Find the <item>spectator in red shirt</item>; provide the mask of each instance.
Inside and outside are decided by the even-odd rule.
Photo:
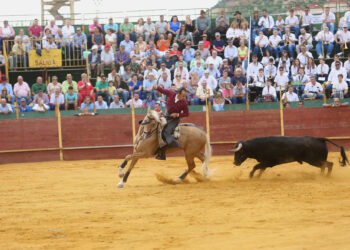
[[[86,96],[87,96],[91,98],[94,103],[95,101],[94,88],[90,82],[88,80],[87,74],[83,73],[81,76],[81,81],[78,82],[79,100],[79,107]]]
[[[35,19],[33,25],[28,28],[29,36],[30,37],[34,38],[41,39],[41,38],[43,34],[43,30],[41,26],[39,26],[38,21],[38,19]]]
[[[170,50],[170,56],[175,62],[178,61],[178,57],[181,53],[182,55],[182,52],[178,50],[178,46],[179,47],[177,43],[173,43],[172,48],[172,50]]]

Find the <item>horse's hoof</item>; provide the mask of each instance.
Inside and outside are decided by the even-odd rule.
[[[182,182],[182,179],[178,177],[179,178],[175,178],[174,181],[175,182],[177,183]]]
[[[121,183],[118,183],[117,188],[123,188],[124,186],[123,182],[119,182]]]

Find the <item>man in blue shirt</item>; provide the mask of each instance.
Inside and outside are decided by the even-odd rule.
[[[157,85],[157,80],[156,82],[155,77],[153,73],[149,73],[148,76],[148,77],[143,83],[143,90],[142,95],[143,93],[143,99],[148,99],[149,96],[152,95],[153,99],[157,99],[156,92],[152,88]]]
[[[193,59],[194,59],[195,51],[192,47],[191,49],[191,41],[187,41],[186,44],[186,45],[185,49],[183,49],[182,53],[184,57],[184,60],[188,63],[190,64]]]
[[[108,29],[112,29],[113,30],[112,32],[117,34],[119,29],[119,28],[118,24],[114,24],[113,22],[113,18],[109,18],[109,23],[104,25],[104,29],[105,33],[106,33]]]
[[[94,105],[95,104],[91,103],[91,100],[89,96],[86,96],[84,101],[81,105],[81,108],[79,109],[84,110],[82,109],[87,108],[89,110],[94,110]]]
[[[189,73],[190,73],[191,76],[193,72],[197,72],[198,78],[201,78],[204,74],[204,70],[202,66],[202,64],[200,60],[197,60],[196,63],[195,67],[193,67]]]
[[[24,98],[23,97],[20,101],[20,107],[19,105],[20,112],[31,112],[31,108],[26,104],[26,99]]]
[[[3,88],[5,88],[7,89],[7,93],[10,97],[11,95],[11,100],[12,104],[14,103],[15,99],[14,92],[13,94],[13,89],[11,84],[7,82],[7,80],[6,76],[4,76],[1,78],[0,89],[0,94]]]
[[[82,32],[80,27],[78,27],[76,31],[78,31],[74,34],[73,39],[73,48],[75,55],[76,59],[80,59],[82,54],[82,51],[85,50],[85,46],[87,39],[85,34],[83,33]]]
[[[97,101],[95,103],[96,109],[108,109],[107,103],[104,101],[101,95],[100,94],[97,98]]]

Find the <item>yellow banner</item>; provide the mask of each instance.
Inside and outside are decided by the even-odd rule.
[[[32,68],[44,68],[57,67],[61,67],[62,65],[62,54],[61,49],[50,49],[48,52],[46,49],[42,49],[41,52],[41,56],[36,53],[36,50],[29,50],[29,67]]]

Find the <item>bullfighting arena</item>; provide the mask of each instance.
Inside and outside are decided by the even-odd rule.
[[[188,175],[188,182],[175,185],[160,182],[156,174],[163,180],[177,178],[186,168],[184,158],[169,158],[166,162],[149,159],[140,161],[132,173],[124,189],[118,189],[117,165],[122,160],[74,161],[50,162],[1,165],[0,207],[0,249],[195,249],[350,249],[350,168],[338,166],[339,152],[329,154],[328,159],[335,163],[332,178],[320,177],[320,170],[305,164],[292,163],[268,169],[260,179],[248,180],[248,174],[255,161],[247,160],[241,167],[232,167],[233,156],[212,157],[210,168],[216,170],[210,180],[205,182]],[[196,171],[201,172],[198,161]]]

